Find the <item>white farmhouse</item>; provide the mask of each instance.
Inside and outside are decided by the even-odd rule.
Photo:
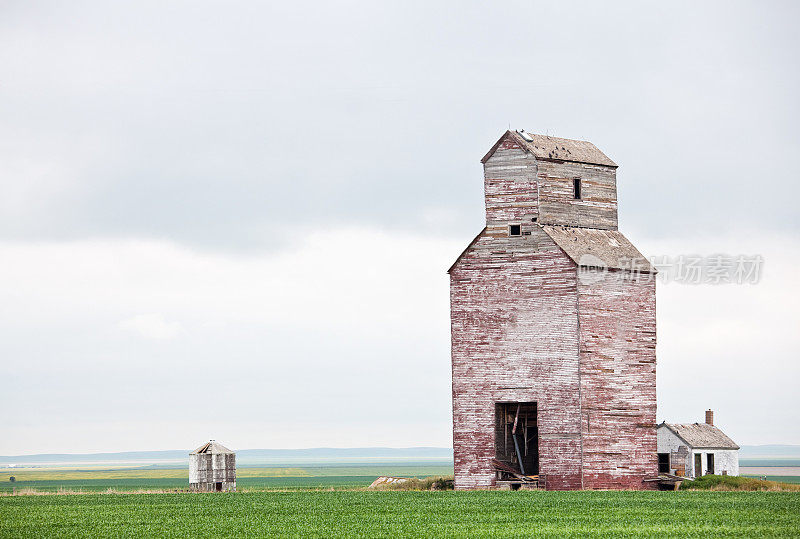
[[[694,478],[709,474],[739,476],[738,445],[713,424],[713,411],[707,409],[705,423],[676,424],[663,422],[657,428],[657,447],[659,463],[659,472]]]

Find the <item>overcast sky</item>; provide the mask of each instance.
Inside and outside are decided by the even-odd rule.
[[[717,410],[717,423],[740,444],[800,443],[798,404],[800,326],[796,269],[800,264],[800,226],[796,201],[800,139],[798,2],[743,3],[421,2],[191,2],[0,2],[0,273],[1,454],[191,448],[212,437],[233,448],[446,445],[451,443],[448,266],[484,224],[481,157],[508,127],[592,141],[617,163],[621,230],[647,255],[762,254],[764,275],[758,285],[658,285],[658,420],[700,422],[707,407]]]

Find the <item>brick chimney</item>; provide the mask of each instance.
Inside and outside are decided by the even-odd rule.
[[[705,423],[709,425],[713,426],[713,422],[714,412],[710,409],[705,411]]]

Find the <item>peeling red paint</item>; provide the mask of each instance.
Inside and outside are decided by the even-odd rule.
[[[655,282],[625,271],[613,271],[584,280],[585,274],[532,219],[538,215],[539,191],[542,187],[537,161],[512,142],[503,142],[485,163],[487,227],[451,270],[452,377],[455,480],[457,489],[494,487],[495,402],[536,402],[538,409],[540,475],[545,476],[547,489],[651,488],[643,479],[657,476],[655,416],[656,408],[655,363]],[[587,165],[583,174],[590,189],[594,173],[603,177],[604,187],[613,178],[613,189],[603,187],[605,194],[613,193],[612,213],[592,214],[604,228],[616,229],[615,169]],[[508,237],[508,223],[523,221],[523,237]],[[557,213],[555,218],[585,220],[578,206],[568,212]],[[545,168],[550,176],[558,173],[558,163],[548,162]],[[581,165],[568,163],[570,175]],[[572,225],[557,220],[546,224]]]

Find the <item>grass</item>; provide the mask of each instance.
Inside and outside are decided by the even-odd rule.
[[[161,490],[179,490],[188,488],[188,469],[87,469],[83,470],[41,469],[22,469],[11,472],[4,471],[0,478],[0,493],[8,493],[25,489],[33,489],[38,491],[53,492],[63,489],[74,491],[105,491],[109,489],[120,491]],[[297,489],[320,488],[347,488],[366,487],[380,475],[415,477],[452,474],[452,466],[420,466],[385,465],[381,466],[339,466],[292,468],[237,468],[237,487],[241,489]],[[14,483],[7,480],[12,475],[17,479]]]
[[[776,476],[770,475],[762,476],[748,475],[743,477],[762,478],[763,476],[766,480],[784,483],[796,484],[800,484],[800,477],[796,476]]]
[[[681,490],[715,490],[720,491],[724,490],[733,491],[783,491],[800,492],[800,484],[792,484],[760,479],[751,477],[735,476],[707,475],[691,481],[684,481],[681,486]]]
[[[554,492],[532,491],[505,492],[491,491],[461,492],[380,492],[360,491],[314,492],[302,491],[223,494],[136,494],[65,496],[30,496],[0,497],[0,537],[84,536],[111,537],[261,536],[372,537],[418,536],[452,537],[589,536],[794,536],[800,534],[800,494],[779,492]]]
[[[188,481],[188,467],[184,468],[160,469],[125,468],[63,469],[23,469],[16,471],[4,471],[0,478],[6,479],[12,475],[19,481],[68,480],[79,480],[90,479],[95,480],[114,479],[183,479]],[[280,477],[284,476],[297,477],[314,475],[311,470],[300,468],[241,468],[237,468],[237,476],[244,477]]]
[[[454,486],[454,478],[451,474],[450,476],[431,476],[422,478],[416,477],[410,478],[406,481],[401,482],[384,484],[373,487],[377,490],[396,490],[400,491],[419,490],[453,490]]]
[[[124,480],[99,480],[39,481],[8,483],[2,485],[0,489],[0,495],[25,490],[40,492],[56,492],[63,490],[78,492],[104,492],[110,489],[120,492],[130,492],[154,490],[179,491],[189,490],[188,479],[136,479]],[[298,490],[320,488],[346,488],[351,489],[368,486],[377,476],[320,476],[318,477],[274,477],[252,478],[237,478],[237,489],[242,491],[255,490]]]

